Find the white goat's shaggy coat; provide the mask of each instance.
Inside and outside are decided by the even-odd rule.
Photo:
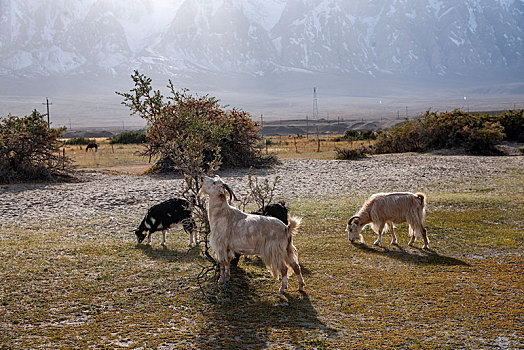
[[[213,178],[204,178],[200,193],[209,195],[208,214],[211,231],[209,241],[210,247],[214,252],[220,267],[220,275],[219,284],[230,280],[230,262],[234,257],[235,253],[260,256],[275,278],[282,276],[280,292],[284,292],[287,287],[288,276],[293,270],[298,277],[299,288],[302,292],[305,286],[298,261],[297,251],[293,243],[293,236],[297,231],[300,224],[300,219],[291,217],[288,226],[276,218],[245,213],[229,205],[226,198],[225,190],[231,191],[219,177]]]
[[[427,237],[427,233],[424,227],[425,215],[425,195],[422,193],[398,192],[399,193],[378,193],[371,196],[364,204],[360,210],[356,215],[349,219],[346,229],[348,235],[348,239],[353,242],[358,237],[363,244],[363,237],[360,232],[363,227],[370,224],[378,236],[374,244],[379,245],[381,241],[381,237],[384,230],[391,230],[393,238],[391,244],[397,244],[397,238],[394,229],[394,224],[407,222],[409,226],[409,233],[411,237],[409,244],[410,246],[414,243],[416,235],[422,237],[424,241],[424,249],[428,248],[429,241]]]

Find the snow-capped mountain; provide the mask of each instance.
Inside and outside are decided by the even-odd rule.
[[[422,0],[418,1],[398,0],[175,0],[0,0],[0,75],[16,77],[91,74],[127,75],[136,68],[160,72],[204,72],[237,73],[261,76],[290,71],[299,72],[424,77],[470,76],[475,77],[497,76],[524,77],[524,0]]]

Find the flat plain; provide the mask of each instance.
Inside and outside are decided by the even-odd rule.
[[[377,348],[450,349],[515,349],[524,347],[524,257],[524,156],[487,157],[427,154],[399,154],[372,156],[358,161],[315,159],[306,155],[283,158],[280,164],[268,169],[255,170],[260,179],[280,177],[275,200],[285,200],[294,215],[304,218],[295,242],[306,283],[306,293],[298,293],[296,277],[292,276],[287,294],[278,295],[278,284],[256,257],[242,258],[226,291],[209,280],[200,288],[196,276],[208,265],[197,248],[188,250],[189,239],[180,227],[168,232],[166,248],[160,246],[160,234],[155,235],[151,246],[138,245],[132,232],[150,206],[180,193],[183,179],[175,175],[138,175],[148,164],[130,159],[108,165],[82,163],[76,181],[64,183],[37,183],[0,186],[0,348],[63,349],[80,348],[237,349],[373,349]],[[368,228],[364,233],[366,244],[350,244],[344,232],[345,224],[370,194],[382,191],[422,191],[428,195],[427,226],[431,250],[422,250],[420,240],[409,248],[406,225],[398,226],[399,245],[390,245],[386,234],[380,247],[371,245],[376,236]],[[247,193],[247,169],[219,171],[240,198]],[[103,153],[87,154],[88,160],[101,159]]]

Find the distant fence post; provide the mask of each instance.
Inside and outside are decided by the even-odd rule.
[[[319,132],[318,125],[316,129],[317,133],[317,152],[320,152],[320,145]]]

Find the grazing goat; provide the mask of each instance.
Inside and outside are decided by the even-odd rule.
[[[261,215],[266,216],[270,216],[278,219],[288,226],[288,209],[285,205],[285,201],[280,201],[282,202],[267,205],[267,206],[259,208],[257,211],[251,212],[251,214]]]
[[[89,143],[86,147],[86,152],[90,149],[92,148],[96,152],[98,148],[98,145],[95,143]]]
[[[363,244],[363,237],[360,232],[364,226],[371,224],[378,237],[374,244],[379,246],[384,228],[391,230],[393,238],[391,244],[398,244],[393,225],[400,223],[407,222],[409,226],[409,232],[411,239],[408,245],[410,246],[414,243],[416,235],[422,236],[424,243],[423,249],[428,249],[429,242],[427,236],[427,232],[424,227],[425,213],[425,195],[421,193],[409,193],[378,193],[371,196],[365,203],[357,214],[349,219],[346,229],[348,235],[348,239],[352,242],[359,237]]]
[[[147,240],[146,244],[150,246],[152,233],[162,230],[163,236],[161,245],[165,246],[165,236],[167,230],[176,224],[182,223],[184,230],[190,234],[190,246],[196,245],[198,240],[197,233],[195,229],[195,222],[192,217],[191,208],[191,203],[185,199],[179,198],[173,198],[153,206],[149,210],[139,226],[135,231],[137,238],[139,244],[144,240],[146,236],[143,232],[148,231]]]
[[[273,217],[278,219],[288,226],[288,209],[285,205],[285,201],[281,201],[281,202],[273,204],[268,205],[260,208],[256,211],[251,212],[251,214],[267,216]],[[241,254],[235,252],[235,257],[231,260],[230,265],[233,266],[238,266],[239,261]]]
[[[220,273],[219,284],[230,280],[230,262],[233,258],[235,252],[243,254],[260,256],[275,278],[282,276],[280,291],[282,294],[287,288],[288,276],[293,270],[298,277],[299,290],[303,291],[305,286],[298,260],[297,251],[293,243],[293,236],[296,232],[300,224],[300,219],[291,217],[288,226],[276,218],[245,213],[231,206],[227,202],[225,191],[229,191],[230,197],[234,195],[230,188],[216,175],[215,178],[204,177],[200,194],[209,195],[208,215],[211,231],[209,239],[210,248],[214,251],[220,267]]]

